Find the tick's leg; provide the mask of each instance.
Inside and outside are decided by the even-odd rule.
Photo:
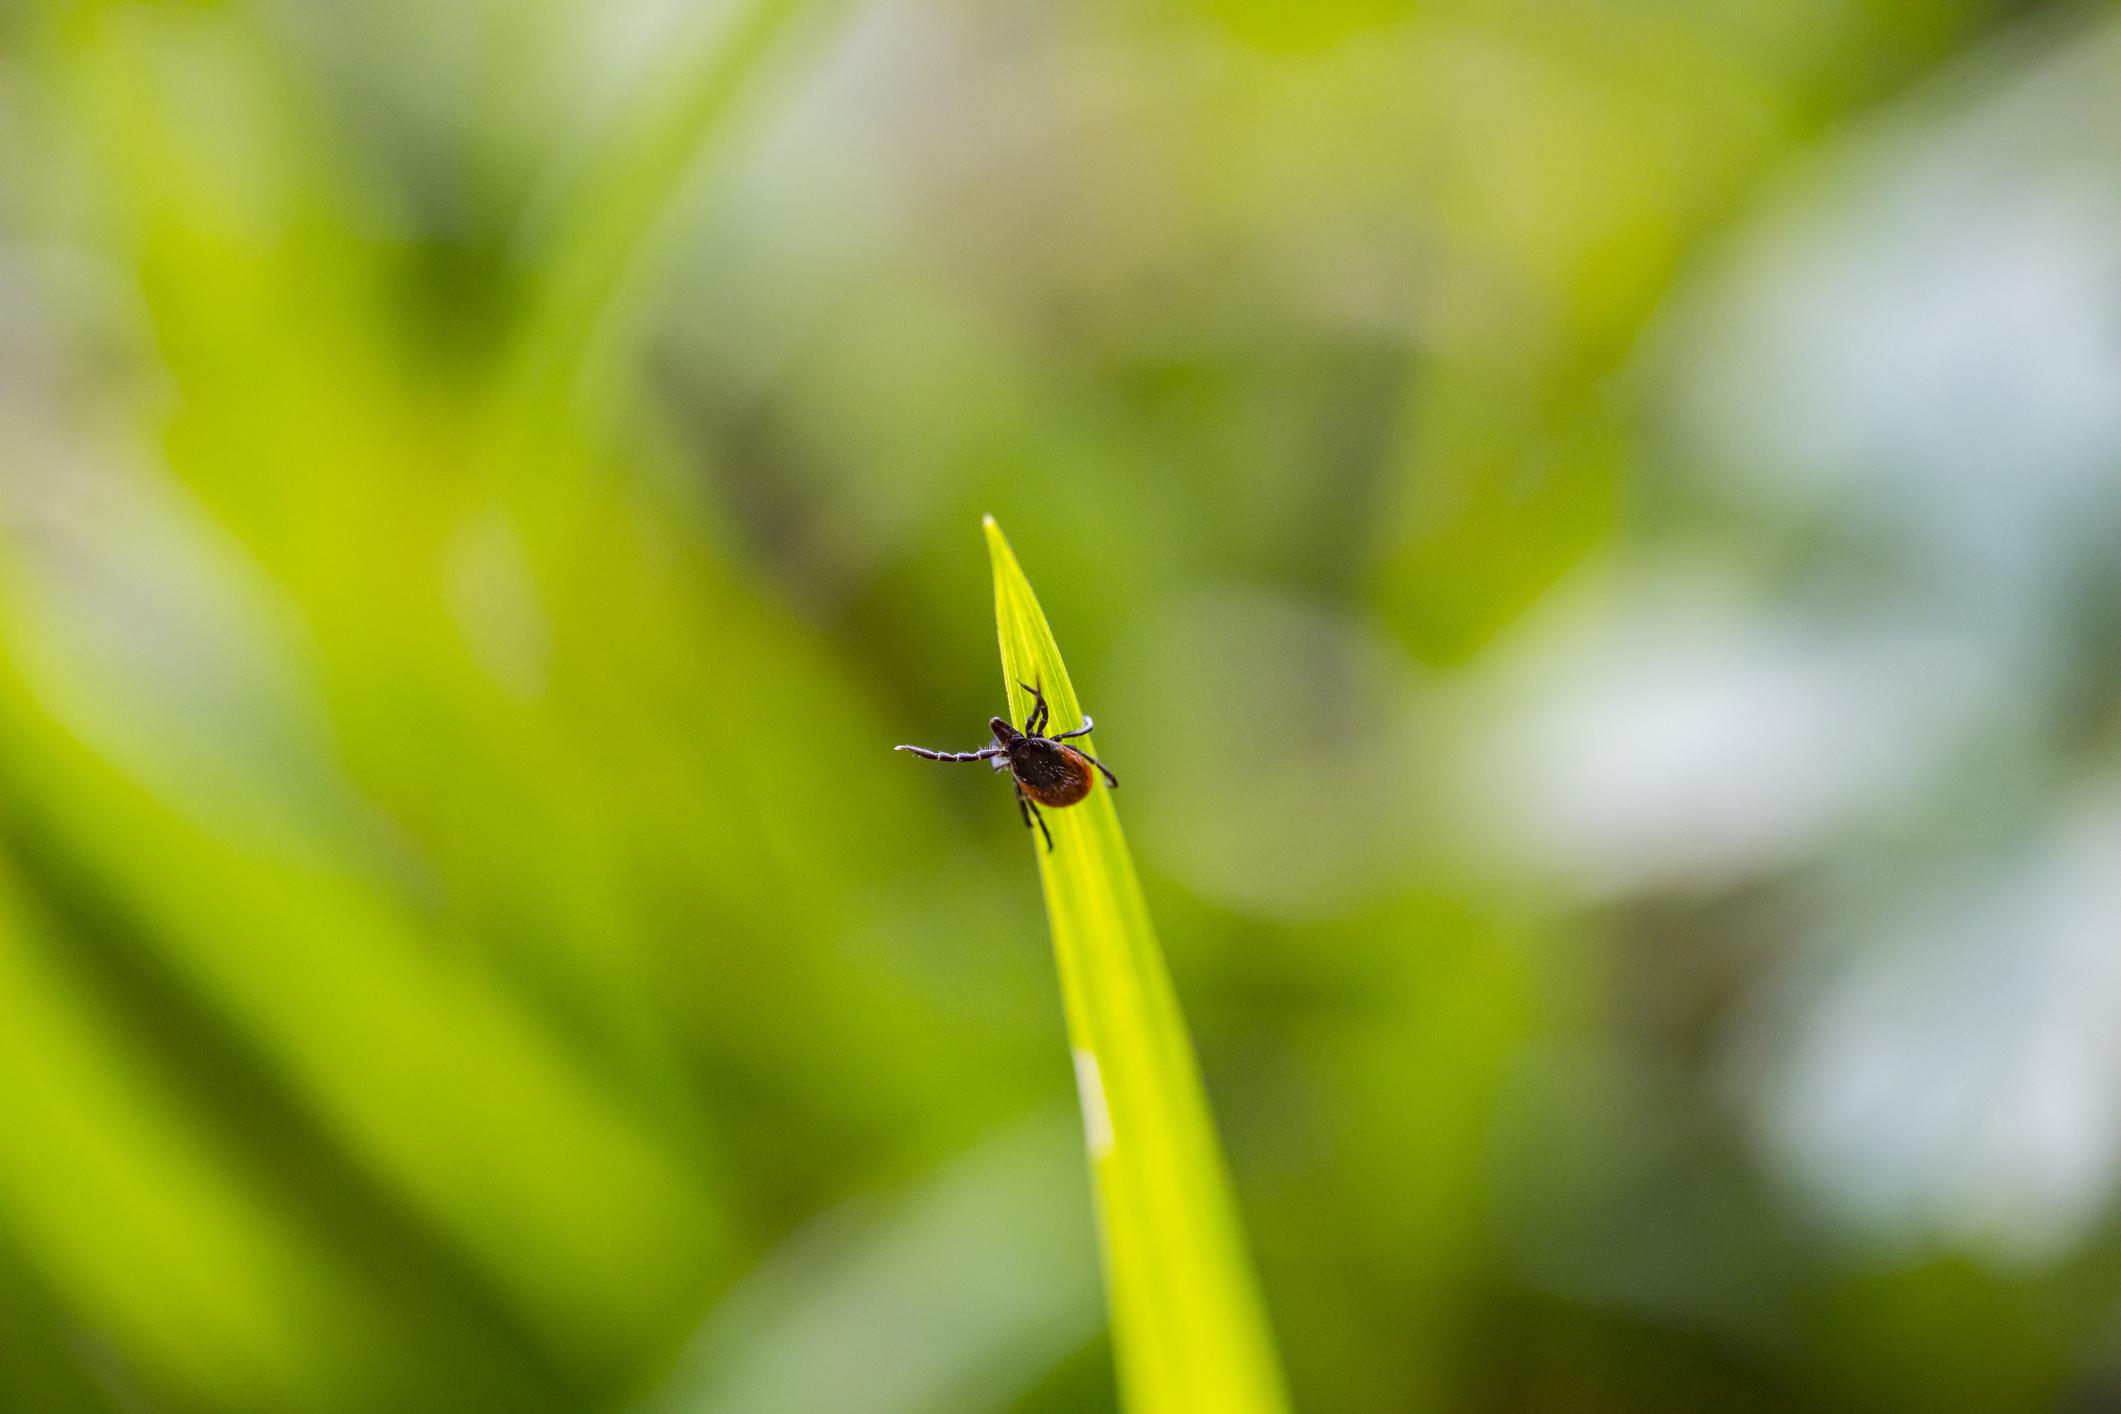
[[[1069,748],[1074,750],[1099,771],[1104,777],[1109,787],[1116,789],[1119,783],[1114,775],[1096,758],[1075,748]]]
[[[910,745],[898,745],[893,750],[908,752],[924,759],[946,762],[967,762],[992,758],[1000,753],[1000,747],[993,746],[970,752],[941,752]]]
[[[1036,685],[1017,684],[1033,694],[1035,701],[1035,707],[1027,717],[1023,729],[1027,734],[1035,736],[1040,734],[1048,720],[1048,707],[1040,687]]]
[[[1028,830],[1035,821],[1043,836],[1049,853],[1054,849],[1050,833],[1039,810],[1032,804],[1019,786],[1015,795]]]
[[[1055,734],[1049,739],[1056,741],[1086,735],[1092,731],[1094,724],[1093,719],[1086,712],[1083,719],[1083,724],[1077,728]]]

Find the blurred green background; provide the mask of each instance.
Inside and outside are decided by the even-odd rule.
[[[1061,1013],[1025,836],[997,782],[890,754],[897,741],[969,749],[1001,702],[980,513],[1010,531],[1084,691],[1204,1062],[1297,1405],[1305,1411],[2121,1410],[2121,21],[2109,7],[1926,0],[1149,0],[60,3],[0,2],[0,1404],[23,1411],[1101,1411],[1114,1401]]]

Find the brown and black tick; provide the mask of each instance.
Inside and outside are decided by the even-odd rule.
[[[1079,727],[1050,736],[1042,735],[1048,720],[1048,705],[1039,687],[1018,684],[1031,693],[1036,703],[1020,731],[999,715],[989,720],[994,744],[974,751],[951,753],[903,744],[894,748],[929,760],[949,762],[990,761],[995,772],[1006,770],[1013,776],[1016,798],[1027,830],[1035,821],[1050,853],[1054,844],[1038,807],[1061,808],[1076,804],[1088,796],[1096,781],[1092,769],[1101,774],[1110,789],[1119,786],[1116,778],[1100,761],[1065,741],[1089,733],[1095,724],[1087,713]]]

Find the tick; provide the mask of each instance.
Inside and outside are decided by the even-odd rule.
[[[1027,830],[1035,822],[1044,836],[1049,854],[1054,845],[1038,807],[1063,808],[1084,800],[1095,784],[1092,768],[1103,776],[1108,788],[1118,788],[1117,779],[1100,761],[1065,741],[1088,734],[1095,724],[1087,713],[1080,727],[1050,736],[1043,735],[1048,719],[1048,705],[1039,687],[1019,684],[1032,694],[1036,703],[1020,731],[999,715],[989,720],[994,743],[976,751],[951,753],[902,744],[894,748],[930,760],[948,762],[990,761],[994,770],[1012,774],[1017,802]]]

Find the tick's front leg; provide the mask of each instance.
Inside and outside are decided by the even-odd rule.
[[[1026,734],[1036,736],[1041,734],[1048,721],[1048,707],[1040,686],[1035,684],[1028,685],[1020,683],[1018,685],[1033,695],[1035,703],[1033,710],[1027,717],[1023,727]]]
[[[942,752],[910,745],[897,745],[893,750],[908,752],[924,759],[946,762],[967,762],[992,758],[999,754],[1001,748],[993,746],[970,752]]]

